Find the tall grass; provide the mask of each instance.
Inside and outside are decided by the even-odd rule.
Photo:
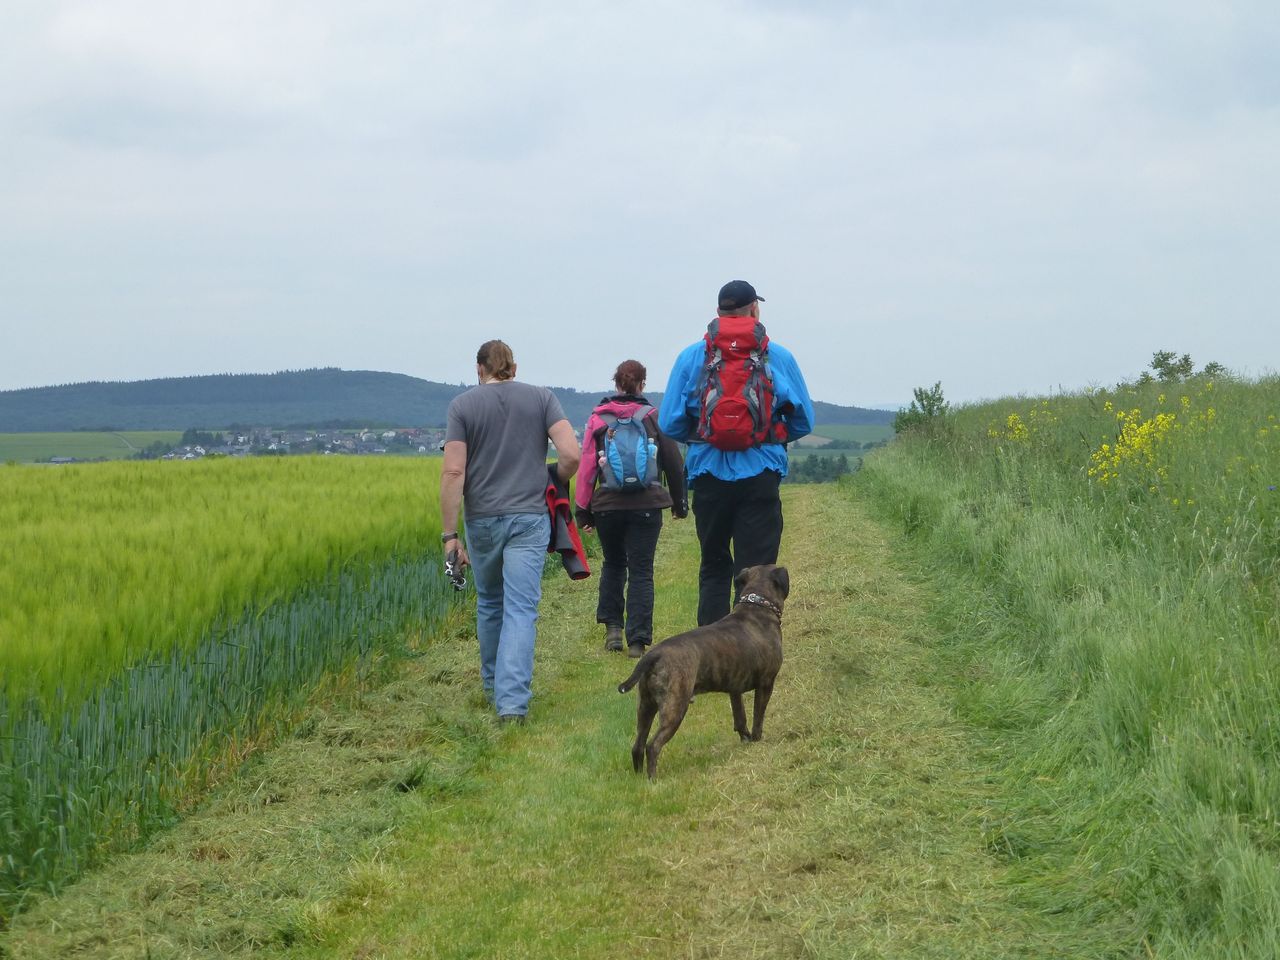
[[[1012,803],[1005,821],[992,825],[992,846],[1025,868],[1026,896],[1045,908],[1127,913],[1149,933],[1148,946],[1167,957],[1269,956],[1280,938],[1280,497],[1280,379],[1222,383],[1201,379],[1043,398],[1018,398],[961,408],[932,430],[912,433],[867,460],[850,488],[896,519],[953,586],[943,614],[954,654],[968,661],[973,681],[961,698],[968,717],[1007,733],[1011,747]]]
[[[439,531],[435,501],[440,463],[423,460],[295,457],[211,460],[191,463],[128,462],[51,468],[10,466],[0,469],[0,687],[12,699],[91,689],[121,668],[148,654],[194,644],[210,622],[285,598],[301,584],[321,579],[344,565],[430,545]]]
[[[323,675],[356,661],[366,664],[410,625],[431,624],[449,608],[438,560],[438,521],[432,508],[439,471],[420,461],[300,458],[285,460],[120,464],[65,471],[19,468],[0,469],[0,664],[5,669],[0,705],[0,927],[32,889],[53,888],[75,875],[104,850],[126,846],[180,809],[214,763],[256,739]]]

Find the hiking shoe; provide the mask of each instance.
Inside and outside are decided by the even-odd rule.
[[[605,651],[622,651],[624,647],[624,641],[623,628],[619,625],[609,624],[606,628]]]
[[[640,658],[645,654],[646,646],[642,643],[630,643],[627,647],[629,657],[634,658]]]
[[[526,721],[525,715],[507,714],[498,716],[498,721],[500,725],[525,725]]]

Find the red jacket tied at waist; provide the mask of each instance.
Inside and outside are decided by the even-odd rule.
[[[567,484],[559,479],[556,465],[552,464],[548,466],[549,481],[546,491],[546,500],[551,523],[550,541],[547,548],[548,553],[559,552],[565,569],[572,580],[580,580],[591,576],[585,550],[572,514]]]

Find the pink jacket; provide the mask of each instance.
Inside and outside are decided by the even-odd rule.
[[[575,485],[574,502],[580,510],[607,509],[660,509],[677,504],[682,512],[685,500],[683,465],[678,446],[662,434],[657,425],[657,409],[646,402],[621,395],[607,399],[597,406],[589,418],[583,433],[582,454]],[[606,422],[598,415],[603,412],[619,418],[632,417],[643,410],[642,415],[652,429],[658,445],[658,464],[670,490],[654,487],[652,493],[625,493],[595,488],[599,475],[597,435]]]

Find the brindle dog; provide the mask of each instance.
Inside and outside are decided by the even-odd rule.
[[[790,589],[787,569],[774,565],[760,565],[740,571],[734,582],[740,598],[731,613],[718,621],[672,637],[654,646],[637,664],[631,676],[617,688],[623,694],[639,683],[637,734],[632,750],[633,767],[638,773],[646,756],[649,779],[656,778],[658,754],[680,727],[693,695],[708,692],[726,692],[730,696],[735,730],[743,742],[761,739],[764,714],[783,658],[781,636],[782,607]],[[755,690],[752,730],[748,733],[742,695],[748,690]],[[660,716],[659,729],[645,747],[654,716]]]

